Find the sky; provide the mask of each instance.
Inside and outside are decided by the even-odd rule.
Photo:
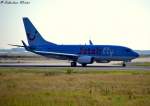
[[[7,44],[21,44],[21,40],[23,40],[27,43],[26,35],[25,32],[22,20],[22,17],[28,17],[37,29],[46,40],[59,44],[89,44],[88,41],[90,38],[94,44],[101,45],[118,45],[125,46],[131,48],[135,50],[150,50],[150,0],[24,0],[25,2],[29,2],[29,4],[11,4],[3,3],[6,1],[11,1],[19,2],[19,0],[0,0],[4,2],[0,4],[0,49],[9,48],[13,48]]]

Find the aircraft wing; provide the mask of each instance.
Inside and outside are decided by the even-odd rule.
[[[40,51],[31,51],[37,54],[42,55],[47,57],[48,56],[54,56],[61,57],[69,59],[77,59],[79,55],[75,54],[63,53],[54,52]]]

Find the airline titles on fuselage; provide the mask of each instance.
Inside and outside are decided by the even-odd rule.
[[[85,54],[90,55],[103,55],[112,56],[114,53],[114,51],[108,47],[100,48],[87,48],[81,47],[80,50],[79,54],[82,54],[87,55]]]

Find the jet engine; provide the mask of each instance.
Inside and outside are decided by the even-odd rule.
[[[77,60],[78,63],[83,64],[92,64],[94,62],[94,58],[93,58],[90,56],[80,56]]]

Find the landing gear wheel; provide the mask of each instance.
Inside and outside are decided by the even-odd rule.
[[[76,62],[71,62],[71,67],[76,67],[77,66]]]
[[[88,65],[86,64],[82,64],[82,67],[86,67]]]
[[[122,65],[124,67],[126,67],[126,63],[124,61]]]

